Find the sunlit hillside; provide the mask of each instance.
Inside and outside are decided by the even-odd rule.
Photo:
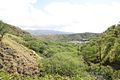
[[[67,38],[61,39],[62,38],[57,38],[57,40],[55,40],[44,38],[44,39],[39,36],[34,36],[27,32],[14,26],[7,24],[3,22],[0,22],[0,35],[1,33],[0,40],[0,79],[5,80],[119,80],[120,78],[120,54],[119,56],[120,50],[120,25],[114,25],[108,28],[105,32],[98,34],[92,34],[88,33],[82,34],[73,34],[67,35]],[[89,40],[88,42],[80,43],[72,43],[69,41],[73,41],[77,39],[75,38],[81,39],[81,35],[83,40],[84,38]],[[62,35],[56,35],[57,37]],[[43,37],[46,35],[42,36]]]

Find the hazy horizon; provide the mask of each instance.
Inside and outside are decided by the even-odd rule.
[[[97,33],[95,32],[72,32],[59,30],[46,29],[23,29],[26,31],[54,31],[61,32],[70,33],[74,33],[72,34],[77,33]],[[103,33],[101,32],[96,32],[99,33]],[[103,32],[104,32],[104,31],[103,30]]]
[[[110,26],[118,23],[120,19],[120,10],[119,12],[120,5],[120,1],[118,0],[102,0],[98,1],[94,0],[0,0],[0,20],[4,21],[5,22],[19,27],[25,30],[31,29],[34,30],[51,30],[68,32],[81,33],[85,32],[89,32],[100,33],[106,30]]]

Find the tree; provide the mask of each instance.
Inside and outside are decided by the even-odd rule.
[[[6,30],[8,29],[5,29],[5,26],[3,22],[1,20],[0,23],[0,41],[1,41],[3,37],[7,31]]]

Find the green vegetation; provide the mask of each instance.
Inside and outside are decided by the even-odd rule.
[[[0,22],[0,33],[1,35],[6,32],[7,33],[12,34],[16,36],[20,36],[23,37],[27,36],[31,36],[29,33],[23,30],[22,30],[19,28],[11,25],[3,22],[1,20]]]
[[[49,58],[44,61],[45,71],[46,73],[53,74],[58,74],[62,76],[74,76],[78,74],[81,74],[81,70],[83,74],[84,70],[85,72],[86,66],[83,61],[82,58],[77,57],[77,55],[72,55],[75,53],[58,53],[56,54],[50,58]]]
[[[96,65],[96,69],[95,67],[93,71],[93,66],[91,66],[91,68],[90,73],[92,69],[92,73],[93,72],[96,74],[102,75],[105,79],[110,80],[118,80],[119,78],[120,73],[119,75],[120,65],[119,67],[120,63],[120,53],[119,55],[120,51],[120,25],[115,26],[114,24],[113,27],[112,25],[109,29],[108,27],[108,30],[103,33],[98,37],[88,43],[83,45],[80,50],[81,54],[84,55],[85,59],[92,65],[92,64]]]
[[[60,40],[55,40],[43,39],[39,37],[36,37],[32,36],[28,33],[20,29],[5,23],[4,24],[1,20],[0,25],[0,34],[4,36],[1,37],[0,46],[0,79],[3,80],[119,80],[120,78],[120,25],[115,26],[115,25],[112,26],[107,30],[96,37],[90,39],[89,42],[81,44],[76,44],[68,42],[73,40],[70,39],[68,40],[69,37],[65,38],[64,39],[64,40],[57,38]],[[78,36],[73,38],[77,39]],[[86,35],[86,37],[91,37],[87,35]],[[84,33],[84,37],[85,39],[85,35]],[[75,35],[70,34],[73,36]]]

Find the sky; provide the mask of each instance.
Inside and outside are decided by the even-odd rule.
[[[94,32],[99,33],[104,31],[109,27],[112,25],[117,24],[120,20],[120,0],[0,0],[0,20],[4,21],[5,22],[19,27],[26,30],[28,29],[35,30],[41,29],[44,30],[53,30],[69,32],[81,33],[84,32]]]

